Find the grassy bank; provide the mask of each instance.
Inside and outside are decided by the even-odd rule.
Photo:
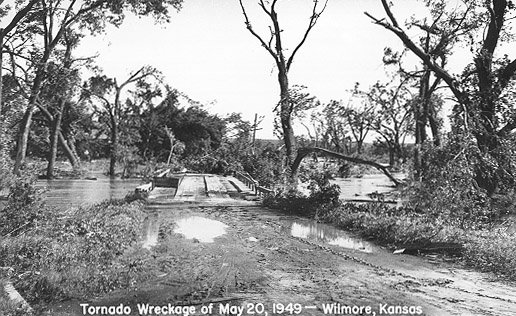
[[[145,215],[142,203],[137,201],[129,202],[122,200],[101,203],[93,206],[60,210],[46,207],[38,197],[38,193],[27,179],[18,179],[11,185],[9,199],[6,206],[0,210],[0,237],[0,266],[3,272],[9,270],[9,276],[3,274],[0,279],[9,278],[19,292],[37,312],[44,310],[47,305],[65,299],[88,300],[98,295],[120,288],[129,288],[147,276],[148,272],[143,268],[146,255],[145,250],[135,246],[139,240]],[[19,311],[9,303],[5,296],[0,296],[0,306],[5,307],[3,315],[18,315]]]
[[[481,271],[493,272],[516,282],[516,233],[512,230],[510,223],[499,220],[507,214],[507,210],[501,205],[492,208],[476,206],[474,211],[470,209],[470,205],[460,200],[452,205],[439,205],[440,209],[421,208],[410,206],[396,208],[382,203],[373,203],[358,205],[350,203],[344,204],[338,201],[339,189],[336,185],[331,185],[323,178],[312,180],[310,196],[304,196],[294,191],[281,193],[264,201],[266,206],[288,213],[316,219],[356,233],[362,237],[393,248],[431,249],[453,256],[456,260]],[[456,210],[463,204],[467,212]]]

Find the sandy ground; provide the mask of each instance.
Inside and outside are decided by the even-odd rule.
[[[91,302],[69,302],[57,307],[47,315],[103,315],[82,310],[78,303],[87,303],[93,306],[123,306],[131,309],[130,315],[151,315],[138,311],[138,303],[167,307],[154,315],[271,315],[275,314],[328,315],[516,315],[516,287],[488,275],[463,269],[442,259],[391,254],[388,250],[376,246],[371,253],[332,245],[320,240],[292,236],[290,228],[295,217],[286,216],[258,206],[221,206],[201,207],[193,205],[161,205],[150,210],[151,223],[146,226],[142,243],[148,250],[153,269],[158,271],[155,278],[135,289],[115,292]],[[193,217],[214,220],[225,224],[225,232],[211,241],[189,236],[187,232],[178,233],[178,222]],[[208,233],[209,228],[197,227],[197,231]],[[329,311],[324,309],[333,306],[342,309]]]

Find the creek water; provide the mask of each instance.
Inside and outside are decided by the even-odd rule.
[[[37,185],[40,188],[46,188],[45,197],[47,205],[61,207],[78,206],[96,203],[111,199],[117,199],[125,197],[128,193],[133,192],[136,187],[142,183],[142,179],[128,179],[112,178],[99,174],[95,174],[98,180],[73,179],[38,180]],[[337,178],[331,181],[341,187],[341,192],[340,199],[345,200],[370,199],[368,194],[375,192],[380,193],[387,193],[393,191],[394,187],[388,178],[382,174],[372,174],[357,178]],[[404,174],[393,174],[398,178],[403,178]]]
[[[391,192],[395,189],[394,185],[386,175],[382,174],[372,174],[368,175],[364,175],[359,178],[354,177],[348,178],[336,178],[330,182],[336,184],[341,188],[340,200],[370,200],[369,194],[374,193],[385,194]],[[406,175],[402,173],[395,173],[392,175],[398,179],[403,179]]]
[[[122,198],[142,183],[142,179],[127,179],[111,178],[98,174],[97,180],[81,180],[67,179],[43,180],[38,181],[37,186],[41,188],[46,188],[45,199],[48,205],[59,207],[81,206],[101,202],[105,200]],[[297,220],[286,223],[285,232],[295,237],[304,238],[323,242],[329,244],[365,252],[372,252],[374,248],[372,244],[350,235],[331,226],[317,223],[313,221],[305,221]],[[337,178],[331,182],[340,186],[341,190],[340,199],[345,200],[370,200],[369,194],[374,192],[381,193],[387,193],[395,189],[389,179],[382,174],[374,174],[356,178]],[[201,217],[178,218],[174,231],[188,239],[195,239],[201,242],[213,242],[215,238],[224,234],[226,226],[220,222]],[[150,213],[144,225],[143,247],[148,249],[158,244],[159,226],[160,222],[159,213]],[[401,179],[404,175],[400,174],[395,176]]]
[[[101,175],[98,175],[97,180],[75,179],[38,180],[36,186],[42,189],[46,189],[44,196],[47,205],[57,207],[74,207],[88,205],[98,203],[106,200],[123,198],[129,193],[134,191],[136,187],[142,183],[142,179],[128,179],[112,178]]]

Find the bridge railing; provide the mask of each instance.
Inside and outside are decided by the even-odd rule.
[[[164,178],[170,171],[170,169],[160,169],[155,172],[153,178],[149,183],[143,184],[135,188],[135,193],[148,193],[154,189],[156,185],[157,180],[160,178]]]
[[[265,196],[270,195],[275,193],[274,190],[261,186],[260,186],[258,181],[252,178],[252,176],[247,173],[237,172],[236,173],[236,178],[241,181],[247,186],[254,191],[255,195],[260,196]]]

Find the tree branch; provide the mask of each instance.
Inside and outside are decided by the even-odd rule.
[[[28,13],[32,8],[39,0],[30,0],[30,2],[22,9],[16,13],[16,14],[8,25],[3,29],[3,33],[4,35],[10,32]]]
[[[432,60],[431,56],[426,53],[410,39],[406,33],[399,27],[388,5],[385,0],[381,0],[387,14],[390,17],[393,24],[385,22],[384,19],[380,20],[374,17],[368,13],[364,12],[366,16],[373,20],[375,24],[379,25],[394,33],[402,41],[404,45],[423,61],[423,63],[429,67],[436,75],[438,77],[442,78],[446,83],[460,104],[469,103],[468,95],[462,91],[458,86],[458,82],[448,72],[438,65]]]
[[[302,39],[298,45],[296,47],[288,60],[287,65],[287,70],[289,70],[294,58],[294,57],[298,51],[305,42],[308,36],[308,35],[317,22],[317,21],[320,16],[324,11],[326,8],[328,1],[329,0],[325,0],[325,3],[321,11],[318,14],[316,11],[318,4],[318,0],[314,0],[314,4],[312,12],[312,16],[310,18],[309,24],[306,30]]]
[[[278,57],[277,55],[272,49],[253,29],[244,6],[242,2],[242,0],[239,0],[239,1],[245,20],[246,27],[253,36],[259,40],[263,47],[267,50],[277,63],[278,63]]]
[[[395,178],[389,171],[386,167],[376,162],[355,157],[351,157],[319,147],[305,147],[303,148],[299,148],[296,158],[292,166],[292,174],[296,174],[299,166],[303,158],[310,154],[310,153],[317,152],[339,159],[340,159],[354,163],[361,164],[369,165],[381,171],[397,186],[404,184],[401,180]]]

